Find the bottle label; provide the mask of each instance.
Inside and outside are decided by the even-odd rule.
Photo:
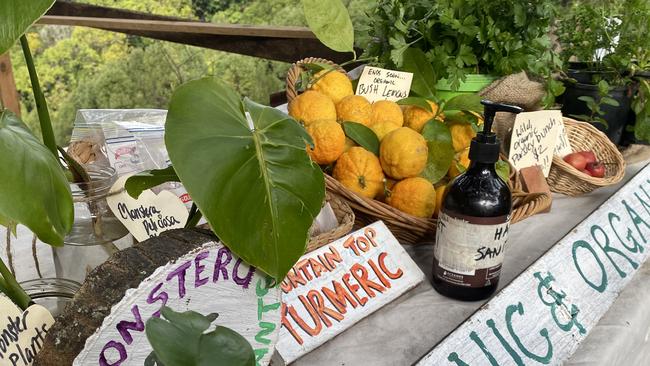
[[[439,216],[434,251],[434,276],[443,281],[459,286],[478,288],[488,286],[499,278],[506,248],[510,215],[495,217],[471,217],[442,211]]]

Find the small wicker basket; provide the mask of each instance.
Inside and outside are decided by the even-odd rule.
[[[331,61],[325,59],[319,58],[306,58],[292,64],[292,65],[288,71],[286,79],[286,92],[287,102],[290,103],[299,94],[296,88],[296,83],[299,79],[301,73],[305,71],[303,64],[314,63],[322,63],[330,65],[336,68],[337,71],[342,73],[347,76],[347,74],[343,68]]]
[[[606,135],[587,122],[581,122],[565,117],[564,122],[568,139],[573,151],[593,151],[598,159],[605,165],[606,171],[604,178],[597,178],[581,172],[566,162],[560,156],[554,156],[550,172],[547,181],[552,191],[572,196],[588,193],[600,187],[608,186],[620,182],[624,176],[626,164],[622,155]]]
[[[307,247],[306,252],[310,252],[344,236],[352,230],[355,220],[355,216],[350,206],[340,197],[338,195],[328,191],[326,194],[326,201],[329,202],[332,209],[339,223],[339,225],[334,229],[310,238]]]

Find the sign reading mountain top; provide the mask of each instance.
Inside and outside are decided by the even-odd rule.
[[[650,248],[650,167],[645,167],[621,189],[518,277],[431,351],[417,364],[422,366],[529,365],[560,365],[570,357],[609,308],[643,263],[647,260]]]
[[[282,296],[282,323],[277,348],[283,362],[290,363],[337,335],[423,281],[424,275],[396,239],[382,222],[377,222],[305,255],[296,264],[281,284]]]
[[[110,315],[105,318],[100,328],[87,339],[84,350],[74,359],[74,365],[82,366],[97,365],[142,365],[152,350],[145,333],[145,324],[150,317],[160,317],[161,306],[167,306],[177,312],[192,310],[201,314],[218,314],[216,324],[234,329],[251,343],[259,366],[268,364],[277,340],[280,324],[280,290],[276,287],[270,287],[271,281],[265,275],[236,257],[228,248],[217,242],[210,242],[157,269],[135,289],[128,290],[123,299],[113,306]]]

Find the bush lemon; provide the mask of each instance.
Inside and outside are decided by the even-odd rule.
[[[390,194],[387,199],[388,204],[404,212],[417,217],[428,218],[432,216],[435,211],[436,203],[436,191],[433,185],[426,179],[419,177],[411,177],[398,182],[392,189]]]
[[[308,153],[315,162],[322,165],[331,163],[337,160],[344,151],[345,147],[345,135],[341,125],[334,120],[328,121],[321,121],[313,123],[306,127],[306,130],[312,138],[314,144],[314,148],[308,147]]]
[[[417,176],[424,170],[428,156],[428,148],[425,140],[423,136],[411,129],[406,127],[401,127],[389,133],[382,139],[380,146],[380,160],[382,168],[386,174],[395,179],[400,179]]]
[[[342,154],[337,161],[333,173],[333,177],[346,187],[356,193],[364,197],[370,198],[374,198],[384,190],[384,175],[378,159],[374,154],[361,147],[352,147]]]
[[[336,109],[332,100],[322,93],[315,91],[306,91],[306,92],[298,96],[289,103],[288,109],[289,115],[306,126],[318,121],[331,121],[336,120]]]

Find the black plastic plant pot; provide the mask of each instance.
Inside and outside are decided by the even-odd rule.
[[[618,107],[602,104],[601,107],[604,113],[603,117],[608,123],[607,127],[600,123],[590,122],[597,128],[606,134],[611,141],[616,144],[620,144],[625,127],[628,122],[628,117],[629,113],[633,113],[630,107],[631,100],[626,86],[622,86],[613,88],[608,96],[614,99],[619,103]],[[590,96],[598,102],[599,98],[598,88],[596,85],[577,83],[565,83],[566,90],[563,96],[563,104],[562,111],[563,115],[574,118],[572,115],[591,115],[591,112],[584,101],[577,99],[582,96]]]
[[[602,79],[607,79],[615,76],[616,72],[612,70],[602,70],[597,63],[575,62],[570,62],[567,71],[567,75],[568,77],[576,80],[576,82],[584,84],[595,84]]]

